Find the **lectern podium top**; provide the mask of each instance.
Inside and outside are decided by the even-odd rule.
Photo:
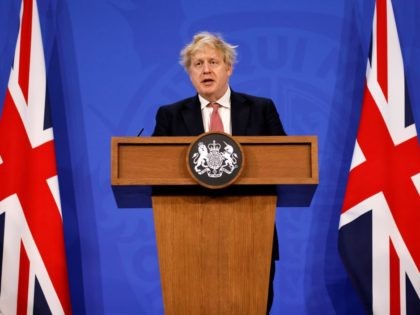
[[[197,137],[113,137],[111,144],[111,185],[116,186],[126,186],[135,185],[144,186],[157,185],[161,186],[170,185],[197,185],[188,171],[186,163],[186,155],[189,146]],[[317,136],[235,136],[234,138],[242,147],[246,161],[240,177],[235,181],[234,185],[270,185],[293,184],[318,184]]]

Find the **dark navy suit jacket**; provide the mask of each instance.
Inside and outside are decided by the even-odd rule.
[[[237,136],[251,136],[286,135],[274,104],[271,99],[258,97],[231,91],[231,113],[232,135]],[[156,123],[153,136],[195,136],[204,132],[200,102],[197,94],[195,97],[188,98],[172,104],[160,107],[156,116]]]

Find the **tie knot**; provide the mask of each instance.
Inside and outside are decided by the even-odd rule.
[[[210,102],[212,103],[208,103],[210,104],[208,105],[212,107],[214,111],[217,111],[219,108],[220,106],[221,105],[215,102]]]

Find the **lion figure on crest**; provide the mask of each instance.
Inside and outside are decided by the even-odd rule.
[[[193,157],[193,162],[195,166],[194,168],[197,173],[200,173],[202,170],[201,171],[200,167],[207,168],[208,154],[208,150],[206,146],[203,142],[199,142],[198,145],[198,152],[194,153]]]

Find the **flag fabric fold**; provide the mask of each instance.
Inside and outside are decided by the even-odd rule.
[[[360,121],[339,226],[339,251],[348,272],[369,313],[376,314],[420,314],[420,236],[419,232],[420,214],[420,147],[411,109],[410,99],[406,88],[403,61],[391,0],[377,0],[373,22],[371,49],[367,67],[365,92],[363,101]]]
[[[53,132],[48,115],[48,105],[46,101],[46,75],[44,55],[40,25],[36,0],[23,0],[21,6],[20,27],[16,47],[13,66],[11,70],[2,113],[0,119],[0,314],[70,314],[71,310],[64,242],[64,234],[55,157]]]

